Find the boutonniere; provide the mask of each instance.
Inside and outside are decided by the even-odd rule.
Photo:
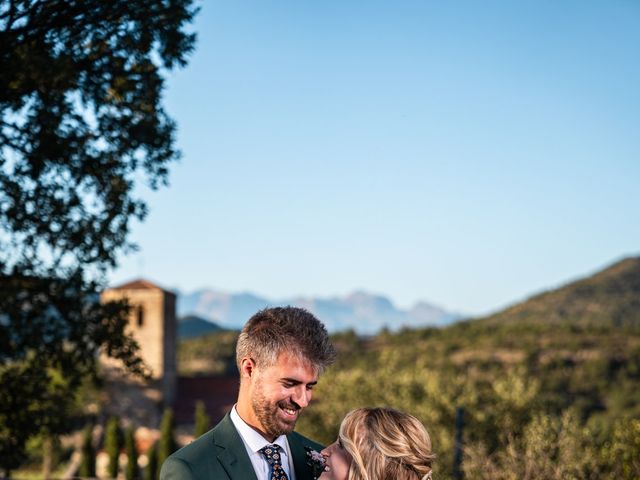
[[[306,453],[307,459],[307,465],[311,468],[312,472],[312,476],[313,480],[317,480],[320,476],[326,469],[326,461],[324,457],[318,451],[314,450],[309,447],[305,446]]]

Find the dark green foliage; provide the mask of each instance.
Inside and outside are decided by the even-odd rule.
[[[101,0],[0,0],[0,386],[0,469],[13,470],[25,459],[25,441],[42,430],[54,435],[68,431],[72,404],[82,379],[94,373],[98,349],[124,362],[131,370],[142,374],[144,369],[136,355],[137,345],[123,332],[128,309],[124,303],[98,304],[107,270],[115,265],[117,256],[132,248],[127,239],[131,219],[143,219],[147,211],[145,203],[133,193],[140,177],[153,188],[166,183],[169,164],[179,156],[174,147],[174,125],[161,106],[164,73],[176,65],[183,65],[194,44],[194,36],[184,30],[195,14],[191,0],[115,0],[106,2]]]
[[[125,450],[127,458],[127,462],[125,472],[125,476],[126,480],[133,480],[139,478],[139,471],[137,462],[138,458],[136,447],[134,434],[135,430],[133,427],[128,427],[125,433]]]
[[[158,443],[155,443],[149,450],[147,453],[148,461],[147,465],[144,471],[144,480],[156,480],[159,478],[158,447]]]
[[[201,401],[197,401],[196,403],[194,419],[195,426],[194,431],[194,436],[197,438],[207,432],[210,428],[210,417],[207,415],[204,403]]]
[[[5,471],[5,476],[9,477],[10,470],[17,468],[27,457],[25,446],[27,439],[35,434],[32,427],[33,418],[30,412],[23,408],[23,398],[32,396],[36,398],[41,397],[42,393],[39,389],[36,382],[25,382],[25,378],[36,378],[41,375],[41,380],[46,380],[46,373],[34,366],[33,361],[29,363],[22,363],[4,366],[0,370],[0,411],[0,453],[2,460],[0,465]]]
[[[83,441],[81,451],[82,456],[78,474],[81,478],[94,478],[96,474],[95,468],[96,464],[96,453],[93,444],[93,426],[91,425],[85,428],[83,437]]]
[[[174,148],[174,125],[164,111],[160,102],[163,85],[162,70],[186,64],[186,57],[194,46],[194,36],[183,31],[194,15],[190,0],[115,0],[107,2],[100,0],[67,1],[3,0],[0,4],[0,107],[2,122],[0,130],[0,217],[3,230],[12,236],[2,238],[1,261],[9,272],[12,266],[40,271],[46,262],[53,266],[59,259],[72,268],[88,264],[115,265],[116,255],[125,247],[130,217],[143,218],[147,210],[143,201],[132,197],[135,175],[145,173],[152,188],[166,182],[169,163],[178,156]],[[41,256],[40,248],[45,248],[55,255],[51,259]]]
[[[107,470],[109,478],[116,478],[119,470],[119,458],[124,442],[123,434],[120,425],[120,421],[118,417],[111,417],[108,421],[105,430],[104,448],[108,456],[109,460]]]
[[[177,446],[174,434],[174,415],[171,408],[166,408],[161,421],[160,432],[160,438],[158,444],[158,459],[157,457],[158,466],[161,467],[167,457],[175,451]]]
[[[2,237],[0,262],[8,273],[15,267],[31,274],[46,272],[63,264],[72,270],[88,265],[114,266],[117,254],[126,248],[130,218],[143,218],[146,212],[145,202],[132,196],[136,175],[145,174],[151,187],[166,183],[169,163],[179,156],[174,147],[174,125],[162,108],[163,70],[184,64],[194,44],[194,36],[183,31],[194,15],[190,0],[160,1],[87,0],[80,2],[56,0],[42,2],[34,0],[12,1],[5,0],[0,3],[0,61],[0,109],[2,114],[0,172],[0,224],[9,237]],[[53,257],[42,256],[42,249],[49,251]]]

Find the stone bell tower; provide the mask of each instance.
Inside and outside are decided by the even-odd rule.
[[[140,347],[140,356],[150,368],[152,378],[157,384],[161,394],[161,402],[163,406],[174,406],[177,379],[176,356],[176,295],[146,280],[140,279],[105,290],[101,296],[103,302],[127,298],[132,308],[130,313],[128,331],[138,343]]]

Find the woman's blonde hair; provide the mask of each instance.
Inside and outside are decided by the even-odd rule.
[[[347,480],[426,480],[431,478],[432,461],[436,457],[432,452],[431,440],[427,431],[420,421],[411,415],[391,408],[360,408],[347,413],[340,427],[339,438],[343,447],[353,457]]]

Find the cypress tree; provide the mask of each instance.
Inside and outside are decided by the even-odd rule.
[[[96,453],[93,444],[93,426],[90,425],[85,428],[81,450],[81,463],[78,471],[78,475],[83,478],[93,478],[97,475],[95,469],[96,463]]]
[[[156,442],[147,452],[148,462],[146,467],[144,471],[144,480],[158,480],[158,446]]]
[[[205,433],[209,430],[210,424],[210,418],[207,414],[204,403],[200,400],[196,402],[194,424],[195,422],[194,435],[197,438]]]
[[[139,478],[138,465],[137,466],[138,457],[135,442],[134,432],[134,428],[131,426],[127,428],[125,435],[125,449],[127,457],[127,462],[126,466],[125,475],[126,480],[132,480]]]
[[[109,460],[107,471],[109,478],[117,478],[118,472],[119,456],[123,445],[122,432],[120,426],[119,418],[114,416],[109,419],[106,427],[105,440],[105,450],[108,456]]]
[[[174,437],[174,416],[171,408],[166,408],[163,414],[160,430],[160,436],[158,448],[158,466],[161,466],[168,456],[176,450],[176,443]]]

